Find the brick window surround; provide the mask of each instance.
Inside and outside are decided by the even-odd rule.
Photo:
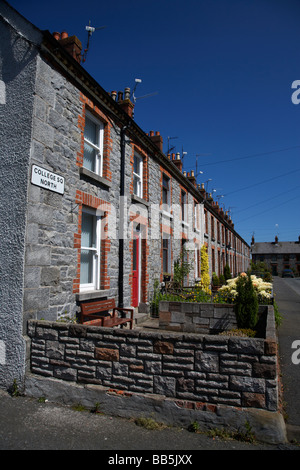
[[[81,167],[83,166],[84,150],[84,130],[85,126],[86,110],[90,113],[104,124],[103,149],[102,177],[110,182],[112,181],[112,175],[110,165],[110,154],[112,149],[112,145],[111,130],[112,126],[110,122],[103,112],[90,100],[80,92],[80,100],[82,104],[82,113],[78,117],[78,127],[81,132],[81,141],[80,150],[77,154],[77,158],[76,162],[77,166]]]
[[[108,231],[107,217],[111,209],[109,203],[96,197],[78,190],[76,191],[76,204],[78,204],[78,231],[74,235],[74,248],[77,249],[77,263],[76,276],[73,282],[73,293],[80,293],[80,269],[81,247],[81,238],[82,212],[83,206],[93,209],[98,210],[100,209],[103,214],[103,224],[101,233],[105,235]],[[110,250],[111,241],[106,237],[102,236],[101,240],[100,263],[100,290],[110,289],[110,279],[108,275],[108,254]]]

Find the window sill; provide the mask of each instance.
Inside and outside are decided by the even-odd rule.
[[[131,200],[135,203],[141,204],[147,207],[151,206],[150,205],[150,203],[144,199],[137,196],[133,194],[131,197]]]
[[[110,290],[94,290],[92,291],[87,291],[81,292],[78,294],[76,294],[76,300],[78,301],[82,301],[96,299],[103,297],[109,297],[110,295]]]
[[[99,183],[108,188],[112,187],[112,183],[105,178],[83,167],[80,167],[79,170],[79,174],[87,177]]]
[[[166,211],[162,210],[160,212],[163,217],[167,217],[171,219],[173,219],[173,215],[170,213]]]

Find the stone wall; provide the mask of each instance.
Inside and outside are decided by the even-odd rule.
[[[243,338],[227,336],[169,333],[142,330],[114,329],[63,323],[55,323],[32,320],[28,321],[28,335],[31,339],[30,369],[31,373],[50,378],[81,384],[94,384],[122,391],[161,395],[178,400],[187,400],[193,402],[195,406],[212,405],[227,405],[237,407],[250,407],[276,411],[278,406],[277,347],[273,307],[269,307],[268,323],[266,339]]]
[[[169,301],[161,301],[159,305],[159,327],[166,330],[173,331],[204,333],[222,332],[223,330],[227,329],[237,328],[237,324],[234,309],[234,305],[230,305],[206,303],[178,302]]]

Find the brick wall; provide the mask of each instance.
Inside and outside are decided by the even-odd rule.
[[[55,322],[55,323],[32,320],[28,321],[28,334],[31,339],[31,372],[43,376],[84,384],[98,384],[108,388],[131,392],[163,395],[179,400],[187,400],[197,406],[222,404],[237,407],[252,407],[275,411],[278,407],[277,348],[275,333],[273,307],[269,307],[270,312],[267,331],[267,339],[242,338],[226,336],[166,333],[141,330],[113,329]]]

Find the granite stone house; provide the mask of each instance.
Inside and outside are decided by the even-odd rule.
[[[251,248],[252,261],[255,263],[264,262],[269,268],[273,276],[281,276],[284,269],[291,269],[295,275],[300,276],[300,238],[295,241],[279,241],[278,237],[276,236],[273,242],[255,242],[254,236],[252,237]]]
[[[234,274],[248,269],[251,248],[235,230],[231,219],[196,180],[194,173],[183,173],[181,154],[164,155],[163,140],[159,132],[144,132],[134,120],[130,88],[109,93],[82,67],[81,43],[76,36],[39,30],[5,2],[0,2],[0,147],[1,151],[0,260],[0,387],[10,386],[13,380],[22,381],[25,369],[27,320],[32,319],[52,321],[75,318],[79,300],[114,298],[119,306],[132,306],[141,311],[147,311],[155,279],[161,283],[166,275],[173,276],[174,264],[185,246],[193,268],[187,280],[190,285],[200,276],[200,250],[203,243],[207,246],[210,263],[210,273],[222,274],[226,263]]]

